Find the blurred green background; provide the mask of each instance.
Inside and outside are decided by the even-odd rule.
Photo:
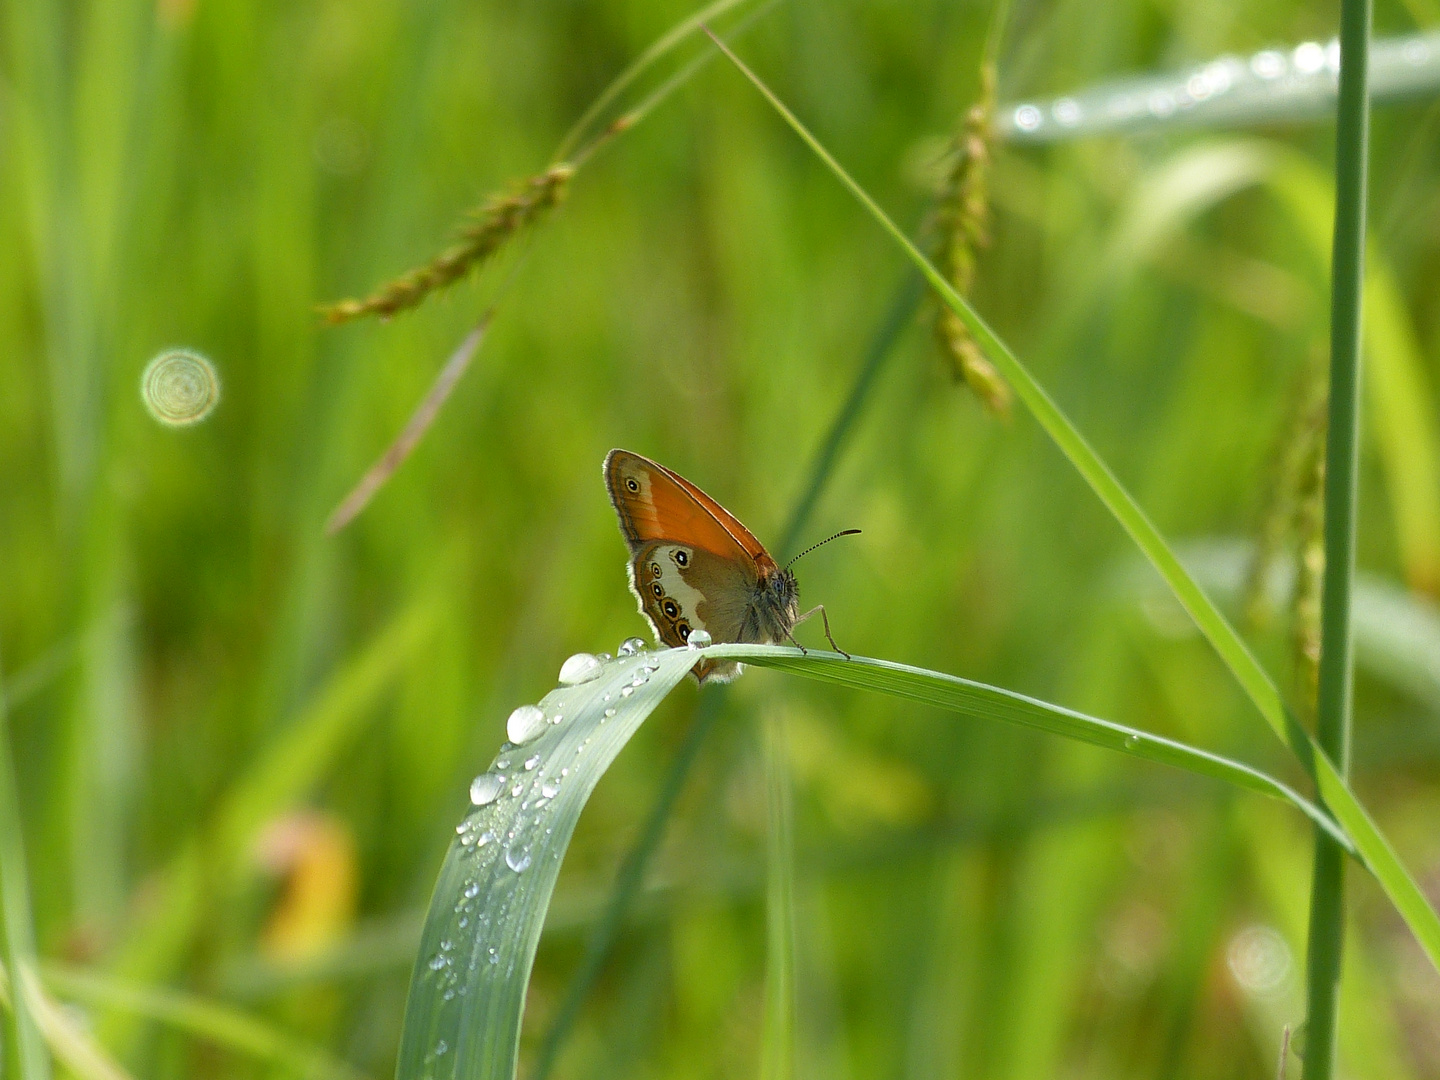
[[[563,657],[642,633],[598,467],[612,445],[639,450],[683,472],[775,543],[905,272],[898,252],[730,67],[714,63],[576,175],[568,201],[513,257],[394,321],[321,328],[316,303],[362,293],[438,251],[464,210],[545,164],[561,136],[614,75],[692,7],[684,0],[505,3],[469,0],[0,0],[0,643],[38,947],[50,992],[119,1063],[141,1077],[391,1073],[421,915],[472,777],[494,753],[509,709],[548,690]],[[784,731],[796,812],[796,1074],[805,1077],[1272,1077],[1283,1026],[1301,1021],[1310,831],[1290,810],[1082,746],[752,671],[727,696],[635,908],[557,1063],[556,1076],[748,1077],[758,1069],[765,961],[766,717]],[[1329,182],[1330,124],[1199,135],[1182,131],[995,152],[993,241],[980,259],[974,298],[1168,534],[1224,579],[1264,521],[1272,461],[1304,369],[1326,353],[1328,275],[1299,189]],[[1297,775],[1216,659],[1148,582],[1124,536],[1027,415],[995,419],[949,374],[922,307],[895,344],[803,538],[863,528],[800,566],[804,600],[825,603],[844,648],[984,680]],[[1354,783],[1435,901],[1440,902],[1440,616],[1427,592],[1440,586],[1433,434],[1440,361],[1440,107],[1423,100],[1376,111],[1372,153],[1372,268],[1390,303],[1369,361],[1409,379],[1397,405],[1372,407],[1362,466],[1362,605]],[[787,0],[756,21],[738,47],[904,226],[919,227],[931,198],[926,167],[976,96],[988,4]],[[1000,99],[1045,98],[1112,77],[1332,36],[1337,5],[1280,1],[1016,2],[1000,52]],[[521,1073],[554,1016],[618,866],[673,759],[700,695],[687,683],[646,726],[598,789],[564,865],[530,993]],[[1355,874],[1341,1041],[1346,1076],[1440,1078],[1440,980],[1371,881]],[[353,526],[327,539],[324,519],[403,425],[444,360],[513,268],[490,339],[420,448]],[[191,429],[164,429],[142,407],[138,377],[151,356],[180,344],[211,357],[225,390],[214,416]],[[1250,637],[1285,687],[1297,687],[1285,596]],[[1379,0],[1376,31],[1403,34],[1440,22],[1436,0]],[[1255,176],[1187,202],[1173,194],[1177,174],[1202,189],[1229,154],[1253,155]]]

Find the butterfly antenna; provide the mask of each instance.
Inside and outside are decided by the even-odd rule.
[[[836,533],[819,542],[812,545],[792,558],[786,565],[784,569],[788,570],[797,561],[822,546],[841,537],[858,534],[862,531],[858,529],[848,529]]]

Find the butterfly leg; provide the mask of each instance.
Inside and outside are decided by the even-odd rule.
[[[828,615],[823,604],[819,604],[798,618],[795,625],[798,625],[817,613],[821,613],[825,636],[834,650],[844,656],[847,660],[851,659],[850,654],[838,646],[833,637],[828,622]]]

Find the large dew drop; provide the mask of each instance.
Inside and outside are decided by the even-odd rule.
[[[629,656],[646,650],[646,643],[643,638],[635,637],[631,637],[622,642],[617,648],[617,656]]]
[[[559,683],[563,685],[578,685],[594,680],[601,675],[603,668],[601,661],[594,655],[582,652],[570,656],[561,667],[558,678]]]
[[[706,648],[712,644],[712,636],[702,628],[696,628],[690,634],[687,639],[687,646],[691,649],[697,650]]]
[[[477,806],[487,805],[495,800],[504,788],[505,782],[505,776],[494,773],[485,773],[476,777],[472,782],[470,789],[470,797],[473,804]]]
[[[146,408],[156,420],[167,426],[176,427],[192,425],[206,419],[220,399],[220,385],[218,375],[209,361],[197,353],[183,349],[173,349],[156,356],[146,367],[141,378],[141,395]]]
[[[528,853],[511,848],[506,850],[505,860],[508,867],[515,873],[521,873],[531,865],[531,857]]]
[[[522,745],[538,737],[545,730],[546,720],[544,712],[535,705],[523,705],[513,711],[507,721],[507,734],[510,741],[516,745]]]

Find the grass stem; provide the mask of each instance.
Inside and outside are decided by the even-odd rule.
[[[33,924],[15,770],[11,752],[8,719],[3,692],[0,692],[0,923],[2,927],[4,969],[10,974],[11,998],[8,1017],[4,1073],[9,1074],[11,1064],[20,1080],[50,1080],[50,1058],[33,1008],[31,988],[35,977],[35,952]]]
[[[1355,559],[1358,465],[1360,345],[1368,147],[1368,58],[1372,0],[1342,0],[1340,40],[1341,62],[1336,135],[1336,194],[1333,238],[1329,412],[1324,493],[1324,570],[1316,724],[1316,741],[1344,779],[1349,765],[1353,668],[1350,608]],[[1316,832],[1312,887],[1307,980],[1307,1045],[1304,1080],[1329,1080],[1335,1073],[1339,986],[1342,966],[1346,859],[1329,837]]]

